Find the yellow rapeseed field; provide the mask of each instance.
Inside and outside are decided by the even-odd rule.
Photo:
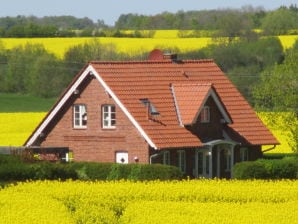
[[[167,181],[168,182],[157,181],[141,182],[119,181],[108,182],[104,181],[96,182],[68,181],[64,182],[56,181],[42,181],[19,183],[15,186],[10,186],[0,190],[0,223],[11,224],[18,223],[27,224],[41,223],[45,224],[100,223],[145,224],[149,223],[162,224],[172,223],[179,224],[215,223],[270,224],[298,224],[297,214],[298,206],[298,181],[291,181],[287,180],[273,181],[252,180],[248,181],[229,180],[203,180]]]
[[[153,49],[157,48],[168,49],[177,49],[181,52],[185,52],[199,49],[207,46],[210,44],[214,43],[214,41],[211,37],[189,38],[178,38],[177,36],[179,31],[175,30],[166,30],[162,31],[156,31],[154,38],[124,38],[102,37],[94,38],[90,37],[78,38],[0,38],[0,40],[3,44],[5,49],[9,49],[13,48],[17,46],[24,45],[28,43],[33,44],[40,44],[44,46],[46,50],[56,55],[60,58],[62,58],[67,50],[71,47],[77,45],[82,44],[91,40],[95,39],[99,40],[102,44],[113,44],[120,53],[125,53],[130,55],[134,55],[141,52],[149,52]],[[285,50],[290,48],[298,38],[298,35],[290,35],[286,36],[278,36]]]
[[[99,38],[4,38],[0,39],[6,49],[12,49],[12,48],[20,45],[24,45],[28,43],[33,44],[40,44],[44,46],[46,50],[52,53],[61,58],[63,58],[64,54],[70,47],[81,44],[85,43],[94,39],[99,40],[103,44],[113,44],[120,53],[124,53],[132,55],[142,52],[149,52],[153,49],[158,48],[169,49],[177,48],[181,52],[185,52],[200,48],[205,47],[212,42],[212,38],[174,38],[169,40],[168,38],[111,38],[101,37]]]
[[[23,145],[26,140],[30,135],[45,115],[47,113],[43,112],[37,112],[39,113],[33,112],[35,113],[0,113],[0,146],[19,146]]]

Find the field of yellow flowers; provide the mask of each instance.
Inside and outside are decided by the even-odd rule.
[[[21,223],[26,224],[45,223],[111,223],[134,224],[159,223],[163,224],[170,223],[190,223],[242,223],[279,224],[298,223],[297,215],[298,205],[298,181],[291,181],[287,180],[273,181],[252,180],[248,181],[230,180],[186,180],[184,181],[169,181],[165,182],[159,181],[141,182],[119,181],[112,182],[52,181],[43,181],[19,183],[0,190],[0,223]]]
[[[92,37],[68,38],[0,38],[0,42],[2,42],[5,49],[10,49],[20,45],[24,45],[28,43],[33,44],[41,44],[50,52],[63,59],[64,54],[69,48],[79,44],[83,44],[91,40],[95,39],[99,40],[103,44],[111,44],[115,46],[118,52],[134,55],[134,54],[142,52],[148,52],[155,48],[172,49],[177,49],[181,52],[185,52],[199,49],[207,46],[215,41],[210,37],[188,38],[178,38],[178,30],[164,30],[162,31],[156,31],[154,38],[125,38],[103,37],[94,38]],[[283,36],[278,36],[284,48],[287,49],[293,46],[294,42],[298,39],[298,35],[287,35]]]
[[[43,112],[28,112],[24,113],[0,113],[0,146],[19,146],[23,145],[26,140],[30,135],[45,115],[47,113]]]

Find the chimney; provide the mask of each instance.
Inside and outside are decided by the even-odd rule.
[[[148,60],[171,60],[176,61],[177,59],[177,54],[172,54],[170,51],[166,51],[165,53],[158,49],[155,49],[151,51],[149,55]]]

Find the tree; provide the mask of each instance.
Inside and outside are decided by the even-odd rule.
[[[298,152],[298,126],[297,122],[298,112],[298,80],[297,76],[298,70],[298,43],[296,40],[296,43],[292,49],[287,52],[285,59],[283,63],[279,65],[278,64],[265,70],[261,75],[260,83],[254,88],[253,93],[254,98],[256,103],[256,108],[259,110],[265,110],[281,112],[287,112],[287,115],[282,127],[281,126],[281,130],[285,130],[290,132],[290,139],[289,141],[292,146],[293,151]]]
[[[294,29],[298,29],[298,13],[293,8],[289,9],[286,8],[286,7],[282,7],[277,10],[267,14],[267,15],[264,19],[262,25],[262,29],[264,30],[265,34],[274,35],[280,35],[287,34],[288,30]]]

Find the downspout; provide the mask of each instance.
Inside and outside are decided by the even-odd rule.
[[[274,146],[263,151],[262,152],[262,153],[270,151],[276,148],[276,145],[272,145]]]

